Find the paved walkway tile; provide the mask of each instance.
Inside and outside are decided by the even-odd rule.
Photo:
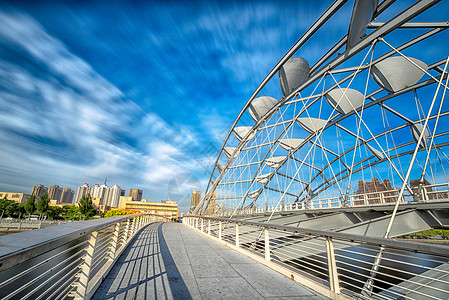
[[[219,243],[208,238],[180,223],[170,223],[152,223],[140,232],[127,248],[95,294],[92,299],[232,299],[325,299],[309,289],[255,261]]]

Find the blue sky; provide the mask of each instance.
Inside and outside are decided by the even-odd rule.
[[[154,201],[170,199],[180,202],[180,207],[188,207],[190,189],[205,189],[216,156],[227,131],[244,104],[261,81],[283,55],[333,1],[162,1],[158,2],[128,1],[13,1],[0,3],[0,191],[31,193],[32,186],[39,184],[76,188],[86,182],[90,184],[102,183],[107,176],[109,186],[116,184],[124,189],[139,188],[144,190],[144,198]],[[312,62],[322,55],[321,50],[346,33],[353,2],[349,1],[335,22],[327,30],[319,32],[317,42],[300,54]],[[271,88],[280,94],[278,85]],[[440,11],[441,17],[447,16],[447,12]]]
[[[307,1],[274,2],[260,1],[139,2],[71,1],[46,2],[38,1],[14,1],[0,4],[0,142],[0,190],[30,193],[33,185],[42,184],[49,186],[54,184],[75,189],[84,183],[102,183],[107,176],[109,186],[117,184],[124,189],[139,188],[144,190],[144,197],[150,200],[173,198],[179,201],[194,186],[204,189],[214,159],[228,128],[252,92],[273,66],[329,4],[324,2],[311,4]],[[183,187],[179,190],[173,189],[179,184]]]

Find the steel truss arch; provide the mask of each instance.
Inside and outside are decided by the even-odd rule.
[[[237,136],[237,145],[233,144],[232,134],[239,125],[241,120],[267,84],[289,61],[320,28],[326,26],[333,16],[341,11],[347,1],[336,0],[326,11],[284,56],[262,82],[243,107],[230,129],[219,152],[210,177],[205,195],[195,213],[210,213],[210,207],[215,206],[214,212],[218,214],[233,213],[244,208],[248,198],[251,199],[248,208],[264,204],[259,201],[265,190],[282,194],[282,202],[287,195],[295,202],[309,200],[319,196],[323,192],[349,178],[348,186],[337,186],[342,197],[349,192],[351,184],[351,176],[387,161],[396,172],[394,176],[402,179],[403,174],[392,160],[396,159],[401,164],[400,158],[411,152],[410,147],[414,146],[413,139],[396,144],[393,135],[409,126],[413,137],[413,129],[418,133],[429,129],[419,127],[424,118],[411,117],[396,107],[385,104],[388,100],[399,99],[408,93],[422,89],[428,91],[430,86],[447,77],[447,73],[442,72],[441,65],[445,62],[447,53],[433,59],[424,72],[425,78],[399,90],[389,91],[383,86],[372,90],[373,82],[372,67],[391,58],[404,56],[404,60],[413,64],[413,60],[401,54],[414,46],[445,31],[447,22],[411,23],[407,22],[431,9],[439,1],[433,0],[419,1],[404,9],[390,19],[380,23],[371,21],[393,5],[394,1],[382,1],[373,13],[368,27],[372,31],[354,44],[348,45],[348,34],[339,40],[311,67],[307,80],[301,83],[288,94],[284,94],[279,101],[263,114],[241,137]],[[368,73],[366,84],[369,89],[362,93],[364,99],[361,107],[354,107],[349,111],[336,111],[336,106],[322,127],[318,126],[318,121],[310,121],[312,127],[300,143],[287,151],[280,144],[280,140],[295,134],[300,130],[307,131],[304,124],[297,126],[298,118],[315,118],[314,114],[315,106],[326,105],[325,96],[335,89],[346,90],[351,87],[352,80],[360,81],[362,75]],[[380,54],[367,63],[354,66],[358,54],[367,49],[374,56],[375,46],[380,43],[383,47],[390,46],[387,36],[398,31],[419,28],[429,29],[417,36],[408,39],[388,51],[382,50]],[[379,109],[389,123],[387,117],[400,119],[400,124],[384,130],[372,132],[362,117],[365,112]],[[322,134],[331,128],[340,129],[359,141],[352,146],[344,145],[345,151],[339,151],[326,145],[330,140]],[[352,154],[354,156],[363,149],[372,154],[349,164],[345,159]],[[353,119],[361,121],[356,133],[340,124]],[[434,149],[447,146],[447,142],[441,141],[420,149],[419,152],[428,152]],[[299,177],[299,172],[302,166],[311,170],[308,178]],[[301,156],[300,149],[308,149],[313,152],[311,159]],[[432,119],[448,116],[446,110],[440,114],[433,115]],[[304,97],[300,94],[314,87],[312,94]],[[383,148],[377,140],[385,137],[387,144]],[[443,132],[437,132],[434,137],[443,138],[447,136]],[[290,190],[292,183],[299,184],[295,191]],[[289,114],[294,111],[293,117],[286,120],[282,119]],[[328,85],[327,77],[334,79],[335,83]],[[344,170],[332,170],[335,163]],[[316,152],[321,152],[322,161],[316,158]],[[417,102],[416,107],[424,111],[421,102]],[[394,145],[387,147],[390,135]],[[323,92],[314,93],[322,84]],[[343,46],[347,46],[343,53],[337,54]],[[362,133],[369,132],[370,137],[364,138]],[[407,183],[409,192],[413,193],[411,185]],[[222,207],[233,207],[225,212]],[[239,200],[230,204],[227,200]],[[369,143],[376,142],[376,148]],[[350,81],[347,87],[341,86]],[[225,201],[218,205],[217,200]],[[347,98],[348,103],[352,106],[352,102]],[[298,104],[303,106],[296,110]],[[322,117],[321,109],[318,118]],[[225,146],[228,152],[224,155]],[[429,57],[424,60],[429,63]],[[330,171],[330,176],[324,173]],[[341,76],[337,80],[334,76]],[[371,178],[364,178],[367,182]]]

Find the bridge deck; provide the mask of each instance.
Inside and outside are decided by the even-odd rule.
[[[98,299],[228,299],[288,299],[325,299],[309,289],[237,252],[198,233],[179,223],[152,223],[139,233],[123,254],[97,291],[93,298]]]

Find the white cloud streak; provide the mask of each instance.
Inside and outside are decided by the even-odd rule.
[[[26,54],[31,61],[47,72],[45,78],[41,78],[18,63],[12,63],[0,58],[0,85],[4,87],[0,93],[0,141],[3,145],[0,149],[0,183],[0,190],[18,188],[21,192],[30,192],[33,185],[40,183],[47,185],[57,184],[73,188],[85,182],[95,183],[106,177],[125,188],[137,187],[145,189],[150,199],[158,200],[164,197],[166,192],[162,187],[170,178],[183,171],[195,172],[195,166],[188,161],[183,165],[181,158],[186,155],[184,148],[196,144],[195,134],[186,126],[171,126],[153,112],[144,113],[133,101],[128,101],[120,90],[100,75],[86,62],[72,53],[62,42],[52,37],[31,17],[22,13],[0,11],[0,41],[10,45]],[[120,140],[120,136],[137,140],[138,146],[132,146]],[[136,116],[141,118],[140,122],[135,120]]]

